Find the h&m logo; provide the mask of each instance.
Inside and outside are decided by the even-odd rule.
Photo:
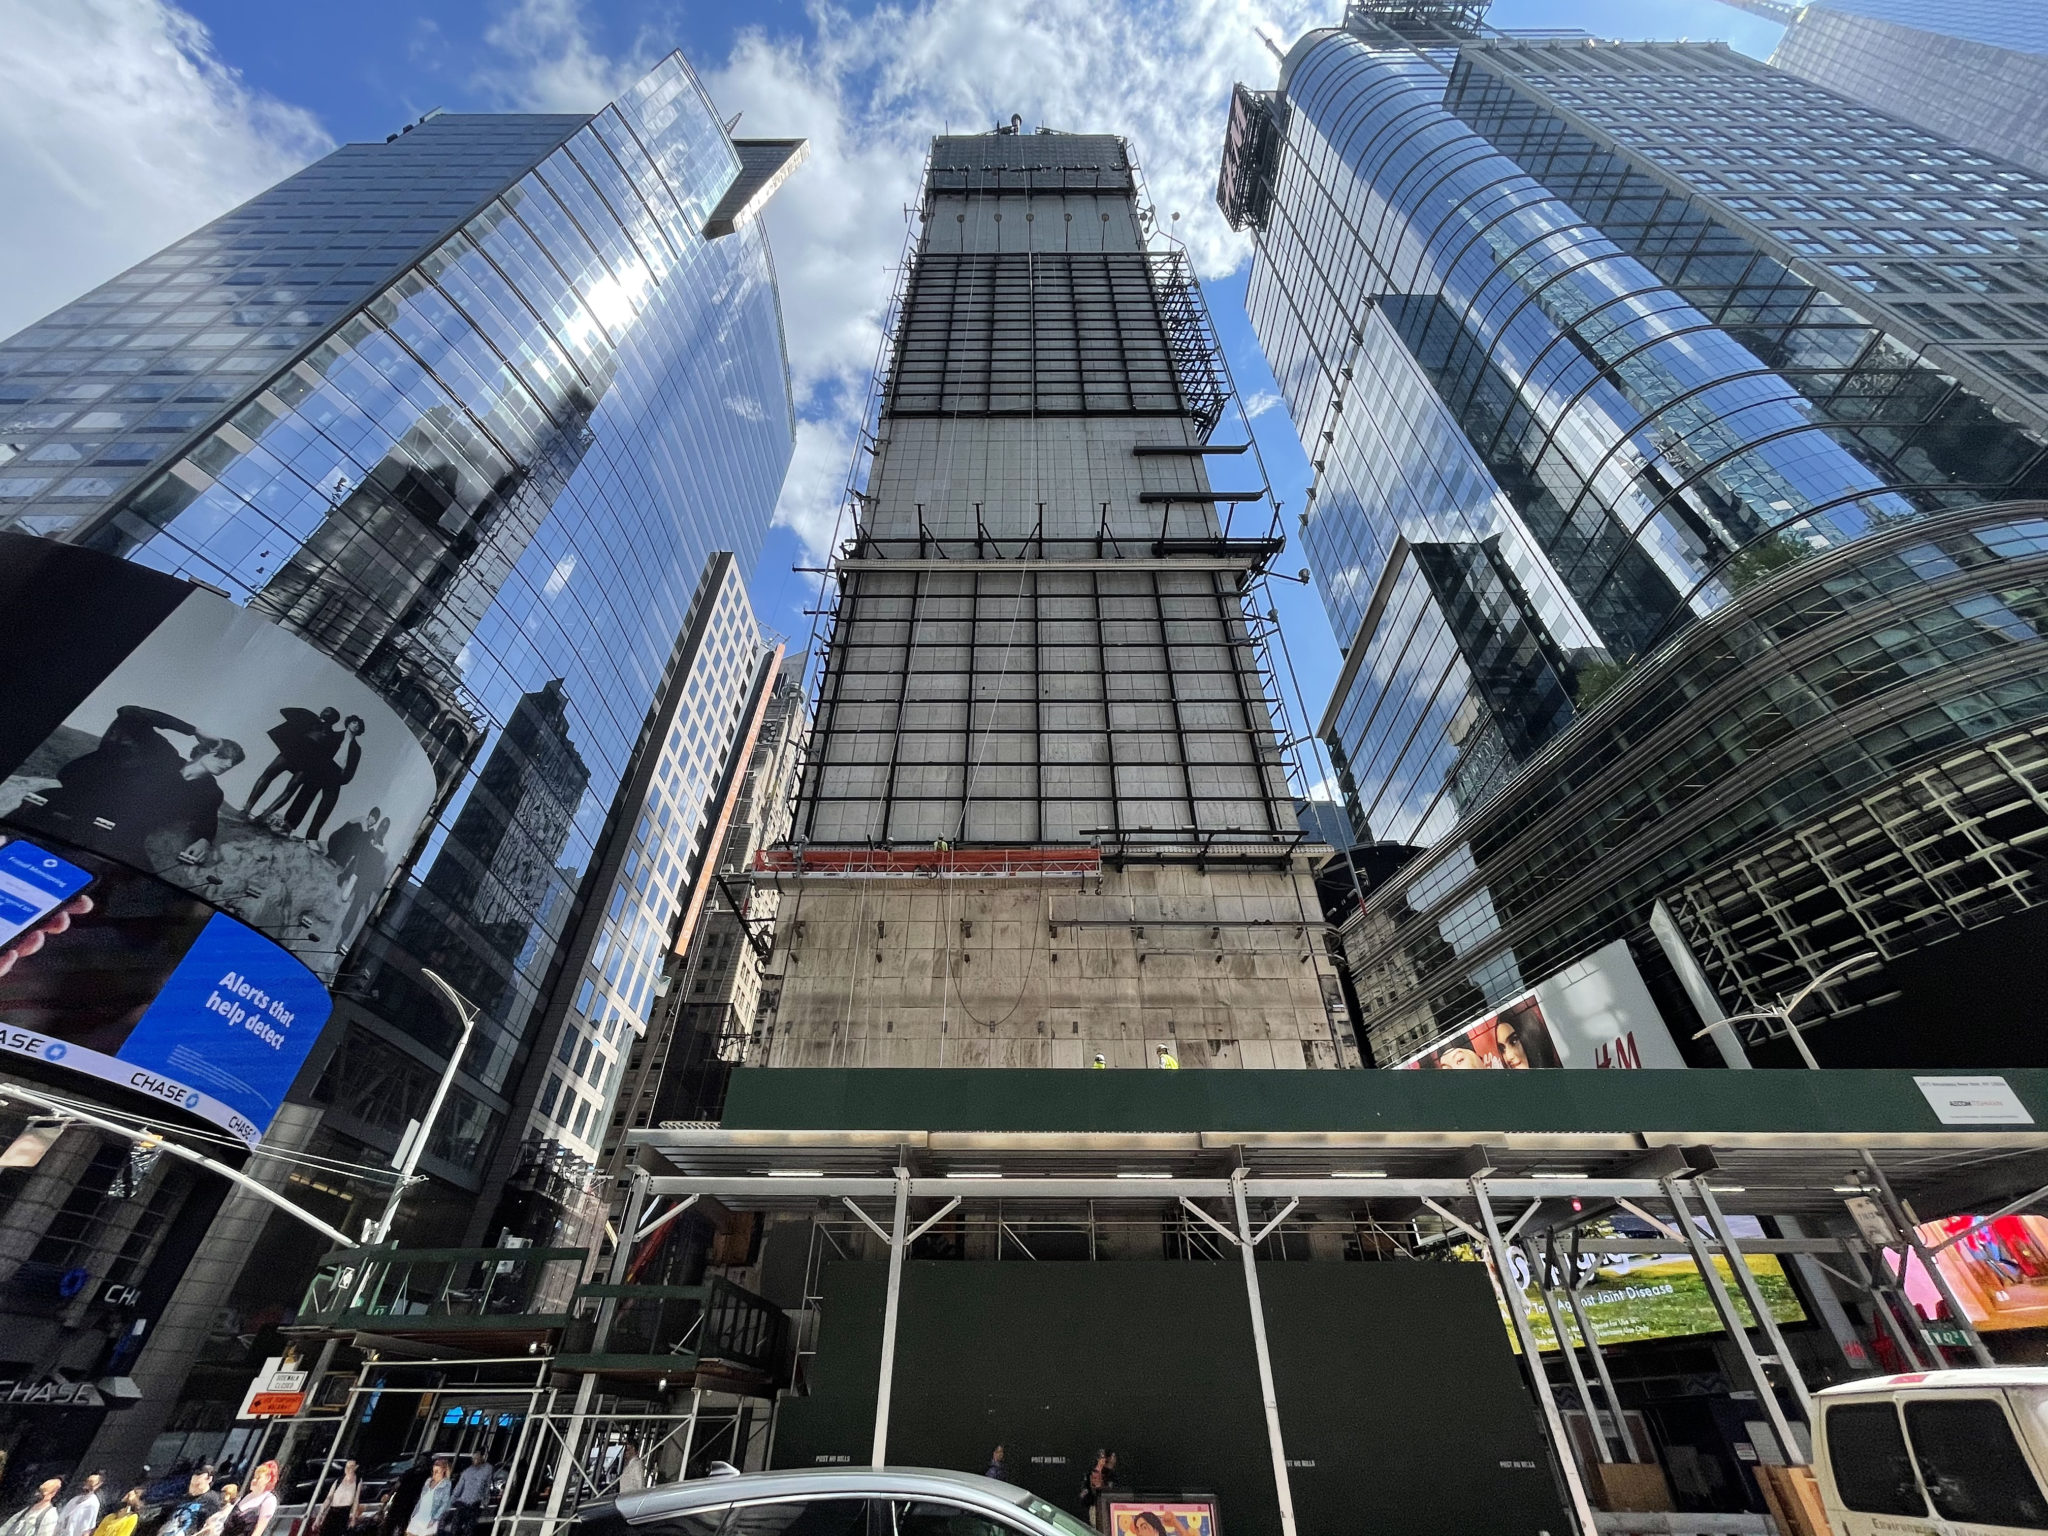
[[[1614,1040],[1602,1043],[1596,1050],[1594,1058],[1595,1069],[1641,1069],[1642,1065],[1639,1047],[1632,1031],[1626,1031]]]

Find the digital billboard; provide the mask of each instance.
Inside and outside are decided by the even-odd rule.
[[[332,976],[434,805],[437,789],[432,763],[406,723],[357,677],[291,632],[200,587],[93,552],[17,535],[0,535],[0,647],[32,647],[36,666],[9,668],[0,735],[0,819],[28,837],[59,839],[156,875],[272,936],[323,978]]]
[[[1570,1278],[1601,1346],[1661,1338],[1720,1332],[1721,1326],[1703,1277],[1688,1255],[1616,1253],[1580,1254]],[[1781,1262],[1773,1255],[1745,1254],[1745,1260],[1773,1317],[1780,1323],[1800,1322],[1806,1316]],[[1519,1249],[1509,1250],[1527,1319],[1541,1350],[1554,1350],[1558,1344],[1528,1261]],[[1645,1224],[1625,1218],[1584,1224],[1587,1239],[1661,1238]],[[1712,1259],[1741,1316],[1749,1315],[1726,1258],[1716,1253]],[[1755,1217],[1731,1215],[1727,1219],[1737,1239],[1764,1236]],[[1559,1313],[1573,1347],[1582,1343],[1568,1305],[1560,1298]],[[1558,1261],[1570,1265],[1567,1247],[1560,1243]],[[1477,1262],[1479,1255],[1468,1245],[1460,1256]],[[1552,1274],[1553,1285],[1563,1277]]]
[[[0,829],[0,1051],[113,1083],[213,1122],[251,1144],[260,1139],[328,1019],[332,1001],[318,977],[275,942],[187,893],[102,854],[48,838],[37,839]]]
[[[1119,1499],[1108,1501],[1107,1515],[1111,1536],[1218,1536],[1215,1503],[1207,1499]]]
[[[1935,1261],[1973,1326],[1981,1330],[2048,1327],[2048,1219],[2030,1215],[2003,1216],[1979,1226],[1982,1217],[1958,1215],[1920,1226],[1916,1231],[1923,1245],[1935,1254]],[[1909,1298],[1930,1320],[1940,1316],[1941,1296],[1915,1256],[1908,1267],[1905,1286]]]
[[[1563,1067],[1593,1069],[1681,1068],[1685,1065],[1624,941],[1616,941],[1538,983],[1534,988],[1480,1018],[1447,1032],[1398,1067],[1425,1070],[1525,1070]]]

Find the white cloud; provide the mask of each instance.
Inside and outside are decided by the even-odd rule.
[[[743,33],[727,60],[694,59],[722,113],[743,112],[740,134],[809,137],[812,156],[776,196],[765,217],[775,252],[799,409],[808,422],[776,517],[819,555],[839,510],[848,460],[906,234],[905,205],[915,202],[923,160],[935,133],[980,131],[1019,113],[1028,127],[1122,133],[1131,139],[1162,224],[1176,229],[1206,277],[1234,271],[1249,251],[1214,208],[1213,189],[1232,81],[1272,82],[1277,65],[1259,35],[1290,39],[1327,20],[1325,0],[1045,0],[1030,6],[995,6],[983,0],[920,0],[859,14],[813,0],[801,36],[756,29]],[[646,36],[634,42],[632,63],[609,61],[592,43],[578,0],[517,0],[489,34],[508,64],[499,89],[522,106],[591,109],[660,50]]]
[[[1247,416],[1252,419],[1256,419],[1284,403],[1281,397],[1277,392],[1269,390],[1257,390],[1247,397],[1244,403]]]
[[[221,60],[204,25],[166,0],[0,0],[0,197],[9,237],[0,242],[0,335],[5,337],[299,168],[332,146],[315,116],[251,88]]]

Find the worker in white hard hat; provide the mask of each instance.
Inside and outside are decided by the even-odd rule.
[[[1156,1047],[1158,1067],[1165,1070],[1180,1070],[1180,1064],[1177,1058],[1166,1044],[1161,1043]]]

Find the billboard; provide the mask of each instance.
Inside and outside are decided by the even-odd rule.
[[[1602,1069],[1679,1068],[1686,1066],[1624,942],[1617,940],[1559,972],[1499,1008],[1444,1035],[1398,1067],[1443,1070],[1573,1068]]]
[[[1108,1500],[1107,1515],[1111,1536],[1217,1536],[1215,1501],[1207,1499],[1115,1499]]]
[[[1982,1217],[1958,1215],[1921,1225],[1916,1231],[1973,1325],[1980,1331],[2048,1326],[2048,1219],[2030,1215],[2008,1215],[1980,1224]],[[1942,1307],[1941,1295],[1915,1255],[1907,1268],[1906,1289],[1909,1298],[1930,1320],[1939,1318]]]
[[[277,943],[185,892],[91,849],[0,829],[0,1052],[116,1084],[210,1121],[251,1144],[261,1138],[327,1020],[332,1002],[318,977]]]
[[[1721,1326],[1703,1277],[1689,1256],[1668,1254],[1580,1254],[1574,1265],[1561,1244],[1558,1261],[1572,1268],[1571,1282],[1602,1346],[1652,1339],[1720,1332]],[[1781,1262],[1773,1255],[1745,1254],[1745,1260],[1773,1317],[1780,1323],[1800,1322],[1806,1316]],[[1541,1350],[1555,1350],[1557,1340],[1525,1254],[1518,1248],[1509,1249],[1525,1315]],[[1621,1217],[1584,1224],[1587,1239],[1661,1238],[1646,1224]],[[1734,1282],[1728,1260],[1717,1253],[1713,1260],[1741,1315],[1748,1319],[1748,1308]],[[1726,1220],[1737,1239],[1764,1236],[1756,1217],[1730,1215]],[[1573,1347],[1582,1343],[1568,1306],[1560,1299],[1558,1310]],[[1477,1261],[1478,1255],[1468,1246],[1460,1256]],[[1695,1217],[1705,1233],[1705,1217]],[[1563,1277],[1550,1275],[1553,1285]]]
[[[34,655],[35,665],[9,668],[0,736],[0,819],[28,837],[58,839],[154,874],[273,937],[323,978],[331,978],[435,802],[433,765],[407,725],[361,680],[293,634],[210,591],[91,551],[11,534],[0,537],[0,651]]]

